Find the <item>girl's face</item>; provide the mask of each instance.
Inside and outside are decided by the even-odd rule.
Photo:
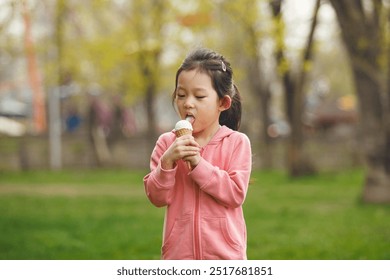
[[[227,96],[221,99],[219,98],[217,92],[213,89],[211,78],[205,73],[200,72],[196,70],[182,71],[179,75],[176,90],[175,102],[181,119],[185,119],[189,117],[194,129],[193,134],[195,137],[200,136],[208,137],[215,133],[219,126],[219,119],[220,113],[230,107],[230,98]]]

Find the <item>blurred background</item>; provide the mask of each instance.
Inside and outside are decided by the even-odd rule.
[[[253,152],[253,172],[244,209],[248,231],[248,259],[390,259],[390,54],[390,0],[122,0],[0,0],[0,259],[160,259],[164,210],[153,207],[145,196],[142,179],[149,171],[149,158],[158,136],[172,129],[178,118],[171,101],[177,69],[188,52],[199,46],[211,48],[223,54],[233,65],[235,80],[243,98],[243,118],[240,130],[250,136]]]
[[[57,0],[2,0],[0,6],[0,171],[82,169],[105,167],[148,169],[150,153],[159,134],[172,129],[178,118],[171,103],[175,72],[188,52],[195,47],[201,46],[215,49],[230,60],[235,71],[235,81],[243,97],[243,120],[241,130],[251,138],[254,152],[254,169],[285,169],[292,178],[327,171],[366,167],[366,180],[362,193],[365,200],[371,202],[390,202],[390,141],[389,108],[390,22],[389,1],[359,0],[353,1],[287,0],[193,1]]]

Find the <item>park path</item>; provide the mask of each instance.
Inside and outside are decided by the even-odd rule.
[[[103,185],[93,186],[66,184],[67,185],[59,184],[38,185],[32,184],[30,185],[26,184],[20,185],[7,184],[0,186],[0,195],[18,195],[41,196],[63,196],[68,197],[91,196],[140,196],[144,196],[144,191],[142,187],[120,186],[109,186]]]

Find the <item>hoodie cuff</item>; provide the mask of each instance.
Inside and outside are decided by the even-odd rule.
[[[209,162],[202,158],[198,164],[189,174],[190,176],[199,186],[201,188],[205,187],[210,181],[213,177],[215,167],[209,163]]]
[[[176,172],[177,170],[177,165],[172,169],[163,169],[161,166],[161,161],[155,171],[155,175],[154,177],[158,184],[161,188],[171,188],[172,184],[173,180],[174,182]]]

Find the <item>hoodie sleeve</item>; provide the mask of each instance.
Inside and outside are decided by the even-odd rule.
[[[161,167],[161,163],[160,159],[170,144],[170,134],[167,133],[160,136],[152,153],[150,162],[150,166],[151,172],[145,176],[143,180],[146,194],[149,199],[155,206],[160,207],[165,206],[169,204],[172,198],[172,191],[174,187],[175,181],[175,176],[177,167],[170,170],[166,170]]]
[[[198,165],[190,174],[193,180],[199,185],[200,189],[213,197],[218,202],[226,207],[233,208],[241,206],[244,202],[248,187],[250,177],[252,162],[251,146],[248,138],[245,134],[237,133],[237,137],[229,150],[232,154],[227,169],[223,170],[202,158]]]

